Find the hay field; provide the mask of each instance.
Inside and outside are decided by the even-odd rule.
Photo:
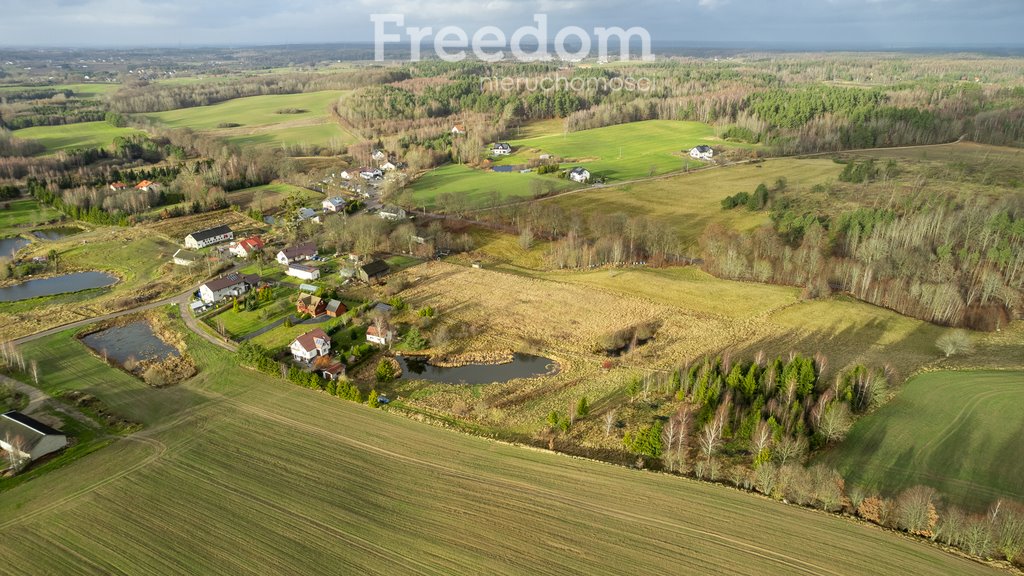
[[[711,485],[520,448],[452,432],[346,402],[239,369],[225,354],[198,341],[189,345],[203,363],[200,375],[174,390],[137,389],[135,402],[157,404],[166,395],[189,395],[180,411],[160,416],[143,431],[4,493],[0,501],[0,538],[5,543],[1,574],[10,567],[42,573],[253,574],[305,573],[418,574],[607,574],[690,571],[737,574],[996,574],[995,570],[871,527]],[[116,386],[103,388],[87,382],[80,386],[109,401],[120,394]]]
[[[13,135],[18,138],[37,141],[47,148],[45,154],[52,154],[59,151],[83,148],[111,148],[116,137],[143,133],[138,130],[130,128],[118,128],[104,121],[96,121],[54,126],[37,126],[14,131]]]

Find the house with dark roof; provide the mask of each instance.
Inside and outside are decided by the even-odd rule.
[[[192,233],[185,237],[184,243],[186,248],[194,249],[198,249],[233,239],[233,232],[228,226],[224,225]]]
[[[68,442],[65,434],[28,416],[16,411],[10,411],[0,415],[0,449],[6,452],[11,453],[21,460],[36,460],[44,456],[60,450],[67,446]]]
[[[299,245],[286,248],[278,252],[276,259],[281,265],[287,265],[294,262],[310,260],[318,255],[316,244],[312,242],[307,242]]]
[[[392,205],[389,205],[382,207],[379,213],[380,218],[391,221],[404,220],[407,218],[407,212],[403,208]]]
[[[226,298],[239,296],[243,294],[260,283],[261,279],[258,275],[248,274],[231,273],[201,285],[199,290],[201,299],[204,303],[211,304],[218,302]]]
[[[308,314],[313,317],[318,317],[322,315],[326,312],[327,305],[327,301],[319,297],[312,294],[303,294],[297,299],[296,310],[298,314]]]
[[[367,283],[379,282],[390,271],[388,264],[381,260],[376,260],[361,266],[357,270],[357,274],[360,280]]]
[[[512,152],[512,148],[509,143],[500,142],[495,144],[494,144],[491,150],[491,155],[497,156],[510,155]]]
[[[690,150],[690,156],[695,159],[704,160],[708,161],[713,159],[714,154],[713,147],[706,145],[700,145]]]
[[[577,167],[569,172],[569,178],[574,181],[580,183],[585,183],[589,181],[591,177],[591,173],[586,169],[581,167]]]
[[[302,362],[309,363],[321,356],[325,356],[330,355],[331,341],[328,335],[320,328],[317,328],[301,335],[292,342],[290,346],[290,351],[297,362]]]

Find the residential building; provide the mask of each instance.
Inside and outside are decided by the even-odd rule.
[[[67,437],[63,432],[59,431],[17,411],[10,411],[0,415],[0,448],[7,452],[14,454],[23,460],[37,460],[42,457],[65,448],[68,444]]]
[[[302,207],[297,210],[297,220],[300,222],[313,219],[317,215],[316,211],[310,208],[306,207]]]
[[[491,150],[491,154],[495,156],[499,156],[510,155],[512,152],[512,147],[507,143],[498,143],[493,146]]]
[[[248,274],[231,273],[206,283],[200,286],[199,290],[202,301],[207,304],[212,304],[227,298],[240,296],[259,284],[261,280],[259,276]]]
[[[398,166],[390,161],[386,161],[380,165],[380,170],[384,172],[388,172],[392,171],[397,170]]]
[[[456,135],[463,135],[467,133],[466,127],[462,124],[455,124],[451,130],[451,134]]]
[[[569,175],[570,179],[576,182],[581,183],[585,183],[589,181],[591,177],[591,173],[587,170],[581,167],[577,167],[570,171]]]
[[[372,153],[372,159],[379,162],[388,159],[388,154],[384,150],[378,149],[374,149]]]
[[[320,272],[319,268],[301,265],[299,264],[291,264],[286,272],[287,275],[304,280],[314,281],[320,278]]]
[[[380,345],[381,346],[387,346],[393,340],[394,332],[389,328],[385,327],[378,329],[376,325],[371,325],[367,331],[366,337],[368,342]]]
[[[401,207],[390,205],[388,205],[381,208],[379,215],[382,219],[393,221],[404,220],[407,218],[407,212]]]
[[[312,242],[309,242],[286,248],[278,252],[276,259],[280,264],[285,265],[295,262],[310,260],[318,255],[316,244]]]
[[[341,197],[333,197],[324,200],[322,203],[322,207],[325,212],[339,212],[344,211],[346,204],[345,200]]]
[[[192,233],[185,237],[184,244],[186,248],[194,249],[198,249],[233,239],[233,232],[228,226],[224,225]]]
[[[318,317],[322,315],[326,312],[327,302],[323,299],[312,294],[303,294],[298,299],[296,307],[298,314],[308,314],[313,317]]]
[[[690,156],[695,159],[708,161],[713,159],[714,154],[713,147],[706,145],[701,145],[690,149]]]
[[[329,355],[331,347],[331,341],[327,334],[320,328],[317,328],[301,335],[292,342],[290,346],[290,351],[294,359],[298,362],[311,363],[319,357]]]
[[[240,258],[248,258],[254,253],[264,249],[264,243],[259,236],[251,236],[231,245],[228,251],[233,255]]]
[[[134,187],[136,190],[148,192],[153,191],[157,191],[159,188],[159,184],[148,180],[143,180]]]
[[[122,182],[115,182],[109,185],[110,190],[116,192],[122,191],[128,189],[129,187],[128,185]]]
[[[364,167],[359,169],[359,173],[360,177],[365,180],[375,180],[383,178],[383,172],[378,168],[372,168]]]

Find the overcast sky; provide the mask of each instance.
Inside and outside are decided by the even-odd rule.
[[[818,45],[858,45],[880,47],[921,46],[1021,46],[1024,42],[1024,0],[449,0],[445,1],[379,0],[1,0],[0,5],[0,46],[164,46],[226,44],[274,44],[373,41],[372,13],[404,13],[408,26],[461,26],[471,34],[481,26],[494,25],[509,31],[532,23],[533,13],[547,13],[552,23],[551,37],[560,26],[575,25],[591,30],[597,26],[645,27],[655,42],[802,43]]]

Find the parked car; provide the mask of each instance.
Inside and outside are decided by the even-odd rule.
[[[390,403],[390,399],[386,396],[380,395],[377,400],[379,404],[384,405],[385,405]]]

